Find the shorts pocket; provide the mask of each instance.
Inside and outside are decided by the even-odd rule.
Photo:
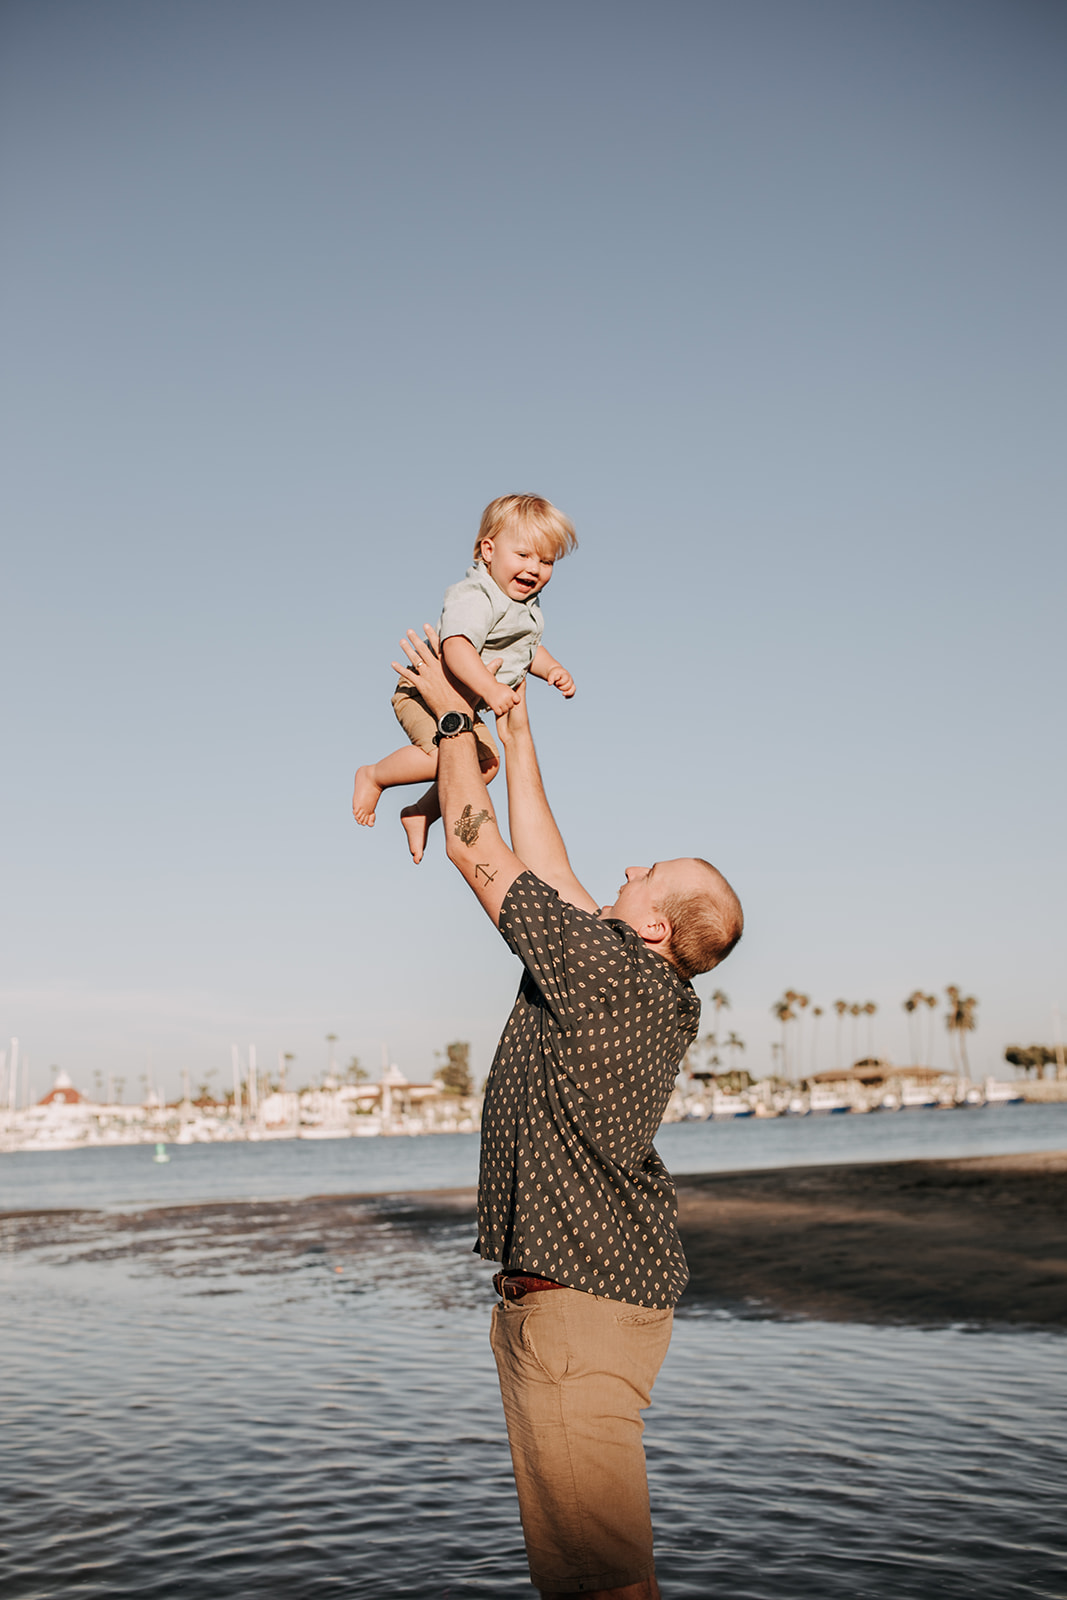
[[[549,1382],[557,1385],[566,1377],[571,1365],[570,1348],[565,1319],[557,1306],[525,1306],[519,1330],[519,1337],[526,1356]],[[537,1297],[546,1302],[554,1298],[554,1293],[548,1292]]]

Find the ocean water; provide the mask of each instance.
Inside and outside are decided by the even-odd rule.
[[[358,1245],[343,1229],[324,1246],[249,1253],[233,1220],[205,1249],[191,1209],[147,1242],[115,1226],[33,1224],[1,1254],[3,1427],[0,1431],[0,1591],[6,1600],[90,1596],[105,1600],[249,1600],[253,1597],[452,1600],[530,1595],[488,1335],[491,1270],[471,1256],[469,1226],[447,1221],[420,1232],[387,1217]],[[680,1314],[645,1433],[664,1600],[1003,1600],[1067,1596],[1067,1339],[1054,1335],[923,1331]]]
[[[418,1216],[417,1202],[378,1203],[361,1223],[359,1207],[329,1201],[330,1227],[306,1225],[297,1207],[283,1230],[256,1198],[455,1187],[475,1180],[477,1137],[429,1138],[173,1148],[170,1166],[153,1165],[150,1147],[0,1157],[0,1209],[24,1213],[0,1222],[0,1593],[4,1600],[55,1600],[69,1596],[250,1600],[468,1600],[531,1595],[488,1336],[492,1268],[473,1257],[469,1221]],[[1067,1596],[1067,1339],[1062,1334],[885,1328],[682,1312],[645,1433],[664,1600],[1009,1600]],[[1067,1106],[664,1128],[659,1146],[677,1172],[1067,1146]]]
[[[150,1145],[0,1155],[0,1212],[51,1207],[124,1208],[236,1199],[260,1199],[471,1186],[477,1182],[478,1134],[169,1146],[169,1164],[155,1164]],[[682,1174],[841,1162],[953,1157],[1067,1148],[1067,1103],[970,1109],[673,1124],[662,1127],[655,1144],[672,1172]]]

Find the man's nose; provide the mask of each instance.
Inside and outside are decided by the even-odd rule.
[[[637,866],[630,866],[625,869],[625,875],[628,883],[633,881],[635,877],[639,877],[645,873],[647,869]]]

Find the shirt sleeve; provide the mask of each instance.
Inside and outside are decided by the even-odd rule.
[[[494,624],[494,609],[490,597],[479,584],[466,579],[446,589],[438,631],[442,641],[452,636],[464,636],[481,652]]]
[[[526,870],[514,881],[503,900],[498,925],[504,939],[523,964],[544,999],[563,1027],[571,1026],[580,1013],[603,1005],[606,994],[628,983],[631,965],[625,930],[618,923],[602,923],[597,917],[562,901],[557,892]]]

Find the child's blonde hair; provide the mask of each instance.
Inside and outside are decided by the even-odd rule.
[[[544,498],[529,494],[512,494],[495,499],[484,509],[474,550],[475,560],[480,559],[483,539],[495,540],[500,534],[520,529],[537,545],[539,554],[559,559],[576,549],[578,543],[574,527],[568,518]]]

